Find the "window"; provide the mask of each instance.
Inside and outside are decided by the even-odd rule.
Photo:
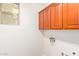
[[[6,24],[10,25],[8,24],[15,25],[19,24],[19,4],[17,3],[0,3],[0,24]]]

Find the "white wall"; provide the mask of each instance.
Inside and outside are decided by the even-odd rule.
[[[56,40],[54,44],[53,42],[53,44],[49,42],[51,41],[47,38],[42,39],[44,40],[44,55],[51,56],[62,56],[61,52],[62,53],[63,52],[65,57],[66,55],[70,56],[79,56],[79,45],[74,44],[70,43],[60,40]],[[75,55],[73,55],[73,52],[75,52]]]
[[[70,43],[79,44],[79,30],[46,30],[48,31],[44,31],[44,36],[47,37],[55,37],[56,40],[62,40]]]
[[[45,55],[61,56],[60,55],[62,54],[60,53],[64,51],[64,53],[68,55],[72,55],[72,52],[75,51],[76,51],[76,55],[79,55],[79,30],[44,30],[43,32],[44,38],[44,42],[43,40],[44,44],[44,50],[43,50]],[[49,39],[45,39],[50,37],[54,37],[56,41],[54,45],[50,45],[50,43]]]
[[[41,3],[36,4],[32,4],[30,3],[26,4],[22,3],[24,4],[20,4],[20,24],[18,25],[0,25],[0,55],[41,55],[42,54],[42,50],[43,46],[42,47],[43,42],[43,40],[42,42],[43,37],[41,33],[38,28],[38,11],[42,8],[48,4],[39,4]]]

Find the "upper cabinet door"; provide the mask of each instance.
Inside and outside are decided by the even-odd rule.
[[[51,29],[62,29],[62,4],[57,4],[55,5],[51,5]]]
[[[44,29],[46,30],[50,30],[50,7],[49,7],[45,9],[44,10]]]
[[[39,13],[39,29],[43,30],[44,28],[43,24],[44,22],[43,23],[44,16],[44,12],[42,11],[40,12]]]
[[[79,15],[78,17],[79,11],[79,4],[77,3],[69,3],[67,4],[63,4],[63,23],[64,27],[63,25],[64,29],[79,29]]]
[[[78,13],[77,15],[78,19],[77,17],[78,21],[77,24],[78,22],[78,26],[79,24],[79,3],[77,3],[77,8],[78,6],[77,13]]]

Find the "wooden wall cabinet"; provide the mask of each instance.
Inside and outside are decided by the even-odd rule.
[[[62,29],[62,4],[57,4],[54,6],[55,5],[51,5],[51,15],[50,20],[51,18],[51,24],[50,22],[51,26],[51,29]]]
[[[42,10],[39,14],[39,29],[44,29],[44,24],[43,26],[44,22],[44,12]]]
[[[50,7],[49,7],[45,9],[44,10],[44,20],[43,18],[44,22],[44,28],[42,28],[47,30],[50,29],[50,24],[51,26],[50,21]]]
[[[39,20],[40,20],[39,24],[39,28],[43,30],[43,29],[46,30],[51,30],[58,29],[56,30],[65,29],[79,29],[79,4],[77,3],[57,3],[55,4],[51,4],[51,5],[47,7],[43,10],[40,12],[39,13],[39,17],[40,15]],[[42,14],[42,15],[41,16],[41,14]]]
[[[63,4],[63,28],[66,29],[79,29],[79,4],[77,3],[69,3],[67,4]]]

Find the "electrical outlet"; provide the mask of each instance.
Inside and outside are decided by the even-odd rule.
[[[55,42],[55,38],[53,37],[48,38],[50,39],[50,42]]]

